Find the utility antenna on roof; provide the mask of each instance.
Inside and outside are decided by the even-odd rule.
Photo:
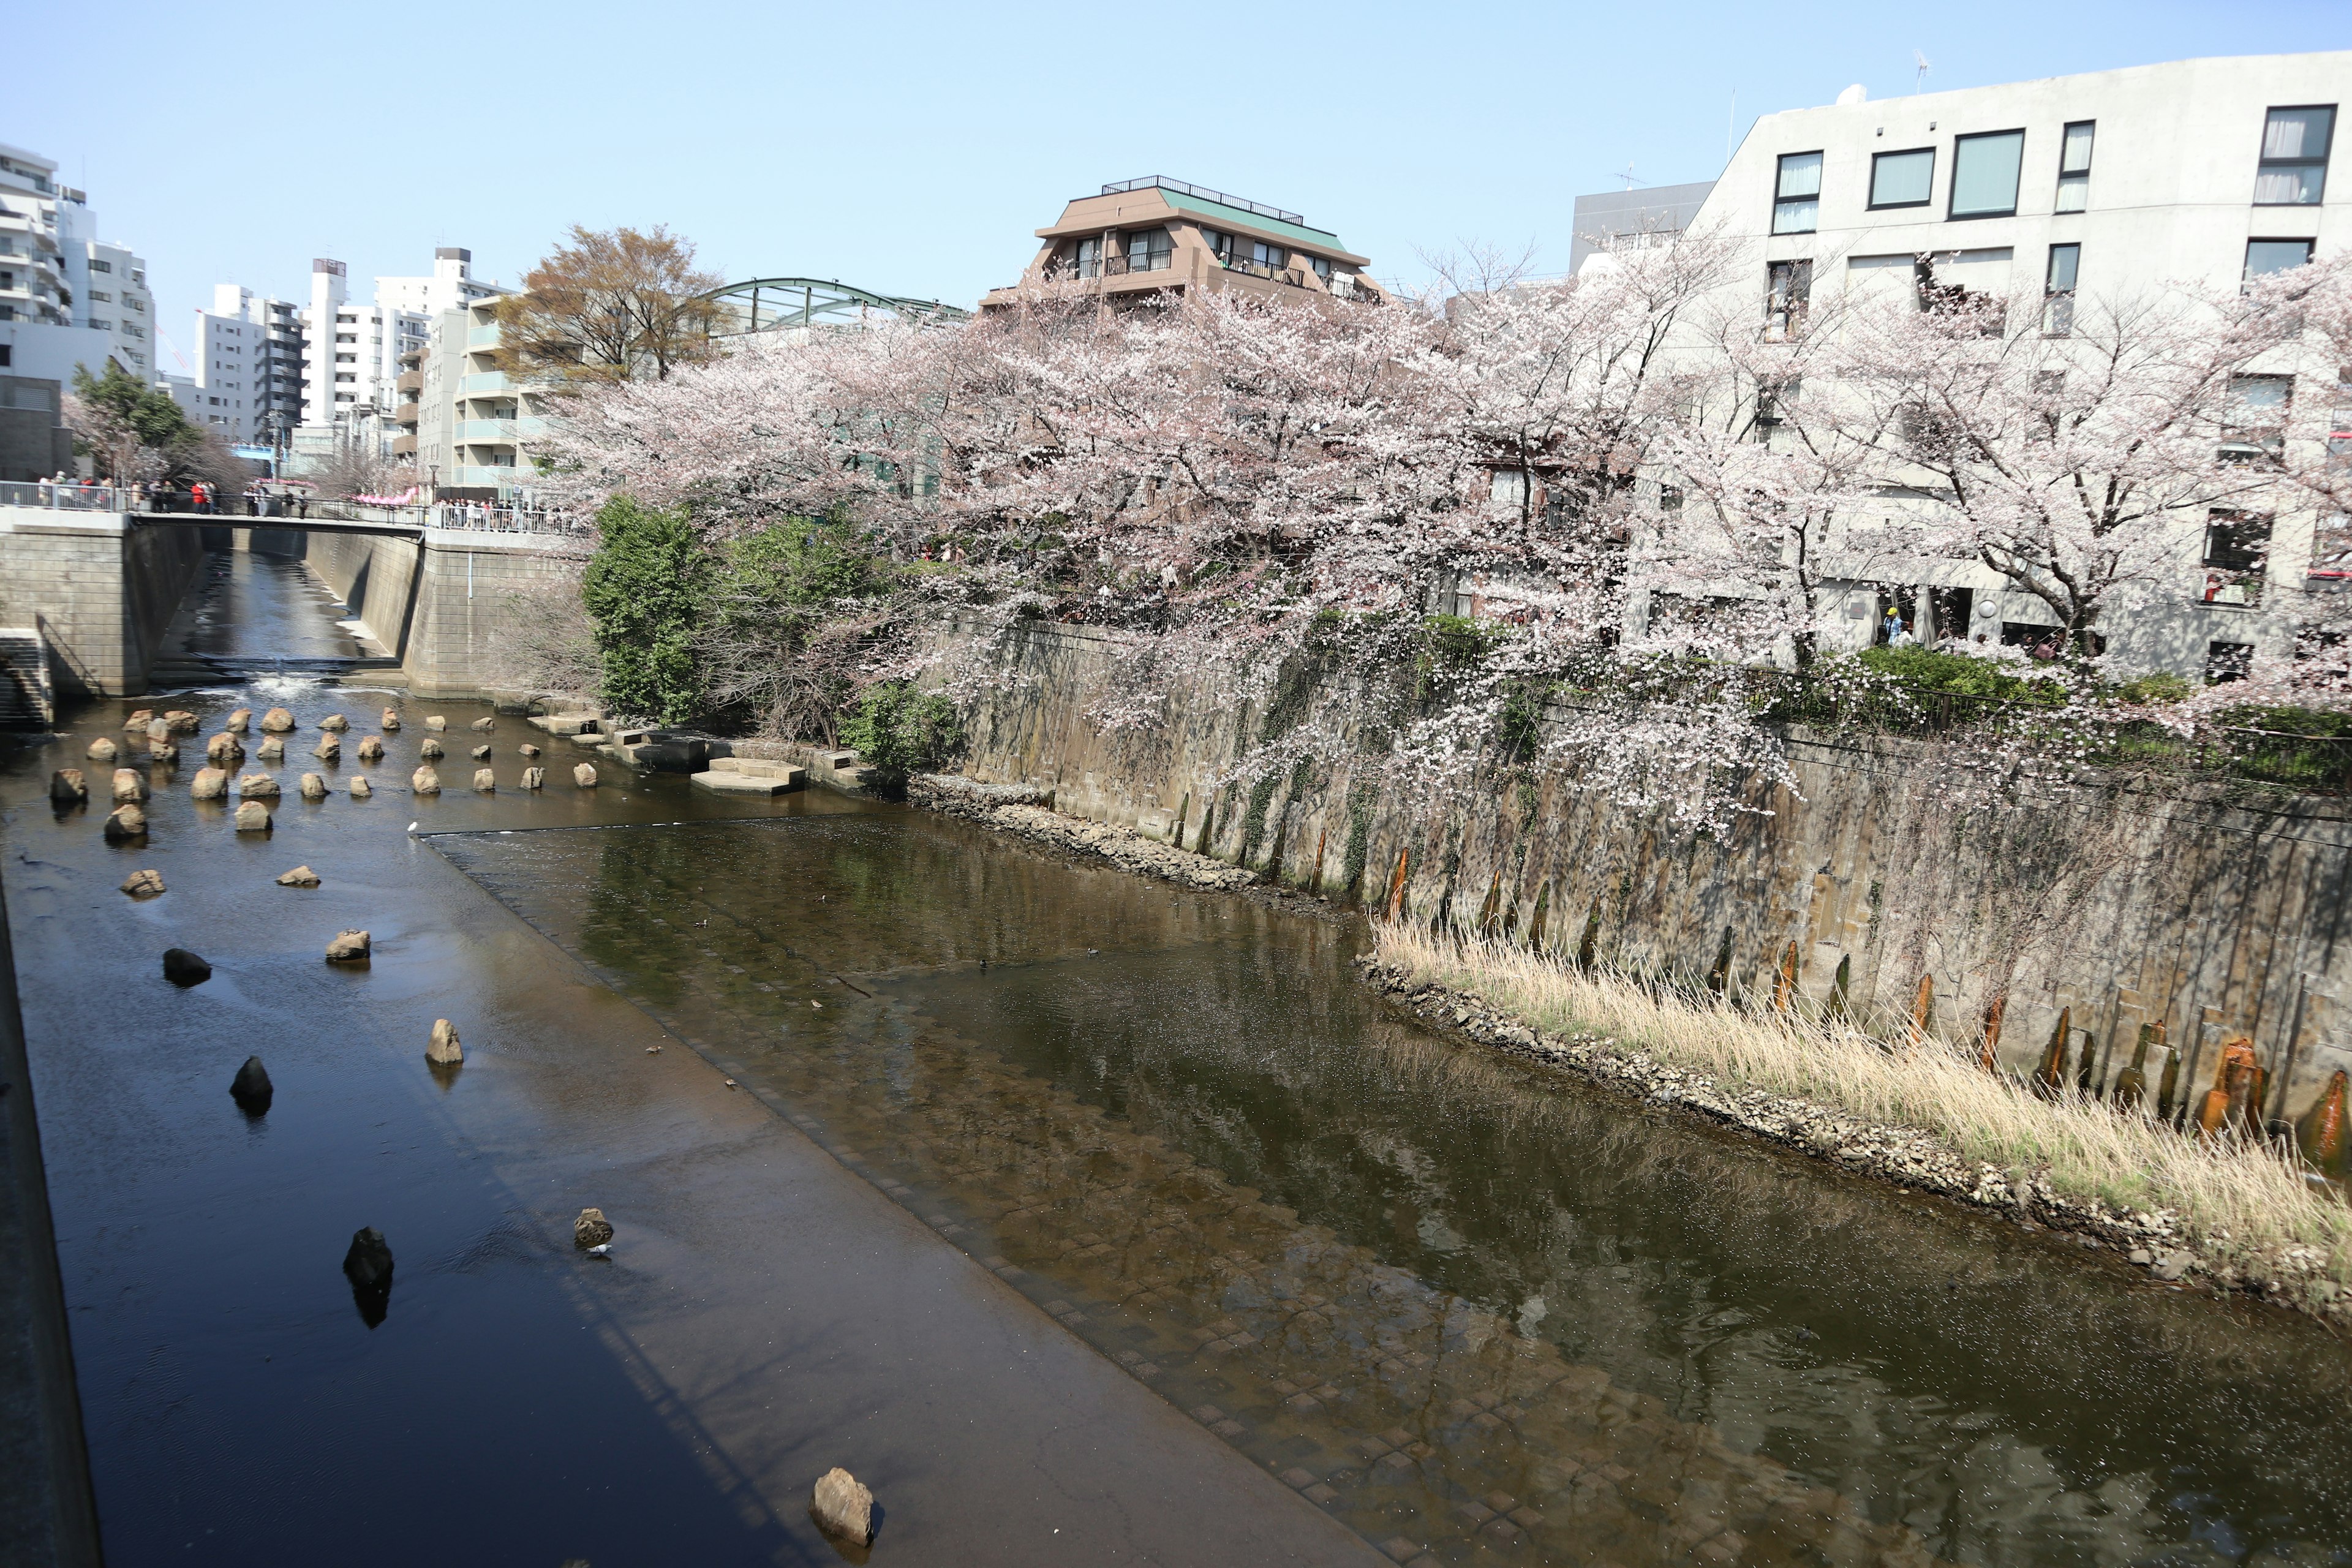
[[[1930,62],[1922,50],[1914,49],[1916,66],[1915,83],[1915,95],[1920,91],[1925,78],[1931,68]]]
[[[1624,188],[1629,191],[1636,184],[1643,184],[1647,183],[1638,179],[1633,164],[1629,163],[1627,169],[1612,176],[1624,180]]]

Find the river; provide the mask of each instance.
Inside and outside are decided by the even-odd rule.
[[[6,754],[6,879],[99,1494],[112,1561],[813,1562],[835,1560],[796,1510],[828,1463],[874,1481],[886,1512],[877,1562],[1380,1561],[1560,1564],[2345,1562],[2352,1357],[2308,1321],[2168,1288],[2068,1243],[1855,1179],[1432,1034],[1352,980],[1352,920],[1166,888],[909,809],[814,792],[754,804],[606,767],[606,788],[571,788],[572,746],[482,708],[290,682],[182,698],[205,715],[284,700],[300,759],[330,710],[352,717],[345,754],[387,700],[404,716],[373,800],[282,801],[272,837],[241,836],[160,768],[146,847],[105,846],[99,806],[54,813],[40,788],[130,704],[92,704],[66,740]],[[488,742],[500,793],[406,794],[427,712],[446,717],[452,784]],[[358,1224],[383,1229],[400,1261],[387,1310],[372,1325],[335,1267]],[[248,1050],[268,1063],[278,1095],[257,1119],[225,1092]],[[570,1216],[595,1203],[620,1230],[609,1260],[571,1247]],[[319,958],[341,924],[373,932],[373,963],[347,972]],[[215,978],[184,993],[156,970],[173,942],[205,952]],[[468,1059],[450,1074],[422,1057],[434,1017],[458,1022]],[[516,792],[522,742],[545,746],[557,784]],[[134,903],[114,886],[135,866],[162,869],[171,891]],[[300,860],[325,879],[306,891],[270,879]]]

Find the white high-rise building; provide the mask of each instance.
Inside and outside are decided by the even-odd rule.
[[[429,319],[424,312],[384,303],[361,304],[347,298],[346,269],[341,261],[320,258],[313,262],[311,301],[302,314],[309,347],[309,380],[305,390],[303,424],[330,425],[366,414],[388,414],[394,404],[401,354],[425,346],[429,337]]]
[[[381,277],[375,279],[377,305],[428,319],[448,310],[463,309],[477,300],[504,293],[503,288],[476,280],[470,274],[470,250],[462,247],[444,247],[436,248],[433,274],[421,277]]]
[[[301,314],[292,302],[264,297],[236,284],[218,284],[211,311],[198,310],[194,331],[195,376],[200,396],[191,414],[196,422],[220,429],[230,441],[283,447],[295,426],[303,421],[304,337]]]
[[[109,358],[151,385],[159,374],[153,303],[143,260],[125,247],[96,239],[96,221],[82,192],[57,184],[55,162],[19,148],[0,144],[0,373],[57,380],[69,388],[78,367],[100,374]]]

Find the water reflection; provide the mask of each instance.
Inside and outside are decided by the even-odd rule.
[[[1076,868],[948,820],[883,812],[769,824],[436,840],[455,861],[890,1194],[1178,1405],[1402,1561],[1822,1563],[2203,1561],[2352,1540],[2339,1456],[2352,1429],[2345,1356],[2309,1324],[2166,1293],[2002,1227],[1656,1117],[1559,1078],[1433,1038],[1350,981],[1344,928]]]

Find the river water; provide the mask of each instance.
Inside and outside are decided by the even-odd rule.
[[[6,874],[101,1509],[114,1561],[810,1562],[833,1560],[792,1504],[833,1455],[886,1483],[877,1561],[1342,1561],[1653,1564],[2352,1562],[2352,1355],[2306,1321],[2168,1288],[2063,1242],[1862,1182],[1433,1034],[1352,980],[1353,921],[1145,882],[927,814],[813,792],[771,803],[708,798],[671,776],[517,794],[518,742],[570,749],[480,709],[290,684],[187,697],[206,716],[286,698],[299,759],[324,712],[404,711],[373,801],[283,802],[273,842],[236,835],[160,768],[147,846],[100,843],[100,807],[54,813],[39,786],[130,705],[96,704],[65,740],[5,756]],[[446,715],[445,779],[486,739],[505,793],[407,796],[425,712]],[[332,1265],[364,1217],[402,1256],[388,1317],[368,1324]],[[238,1114],[221,1091],[248,1048],[269,1059],[279,1098],[263,1119]],[[569,1215],[599,1196],[622,1229],[609,1269],[567,1246]],[[433,1016],[465,1016],[469,1060],[456,1075],[427,1070],[420,1045]],[[181,994],[152,973],[170,941],[207,952],[215,979]],[[378,958],[359,973],[319,963],[324,934],[366,923]],[[136,865],[163,868],[173,891],[135,904],[112,885]],[[1043,1525],[1035,1499],[1088,1487],[1107,1501]],[[299,858],[328,879],[306,894],[268,881]],[[1043,1459],[1039,1433],[1083,1430],[1086,1443]]]

